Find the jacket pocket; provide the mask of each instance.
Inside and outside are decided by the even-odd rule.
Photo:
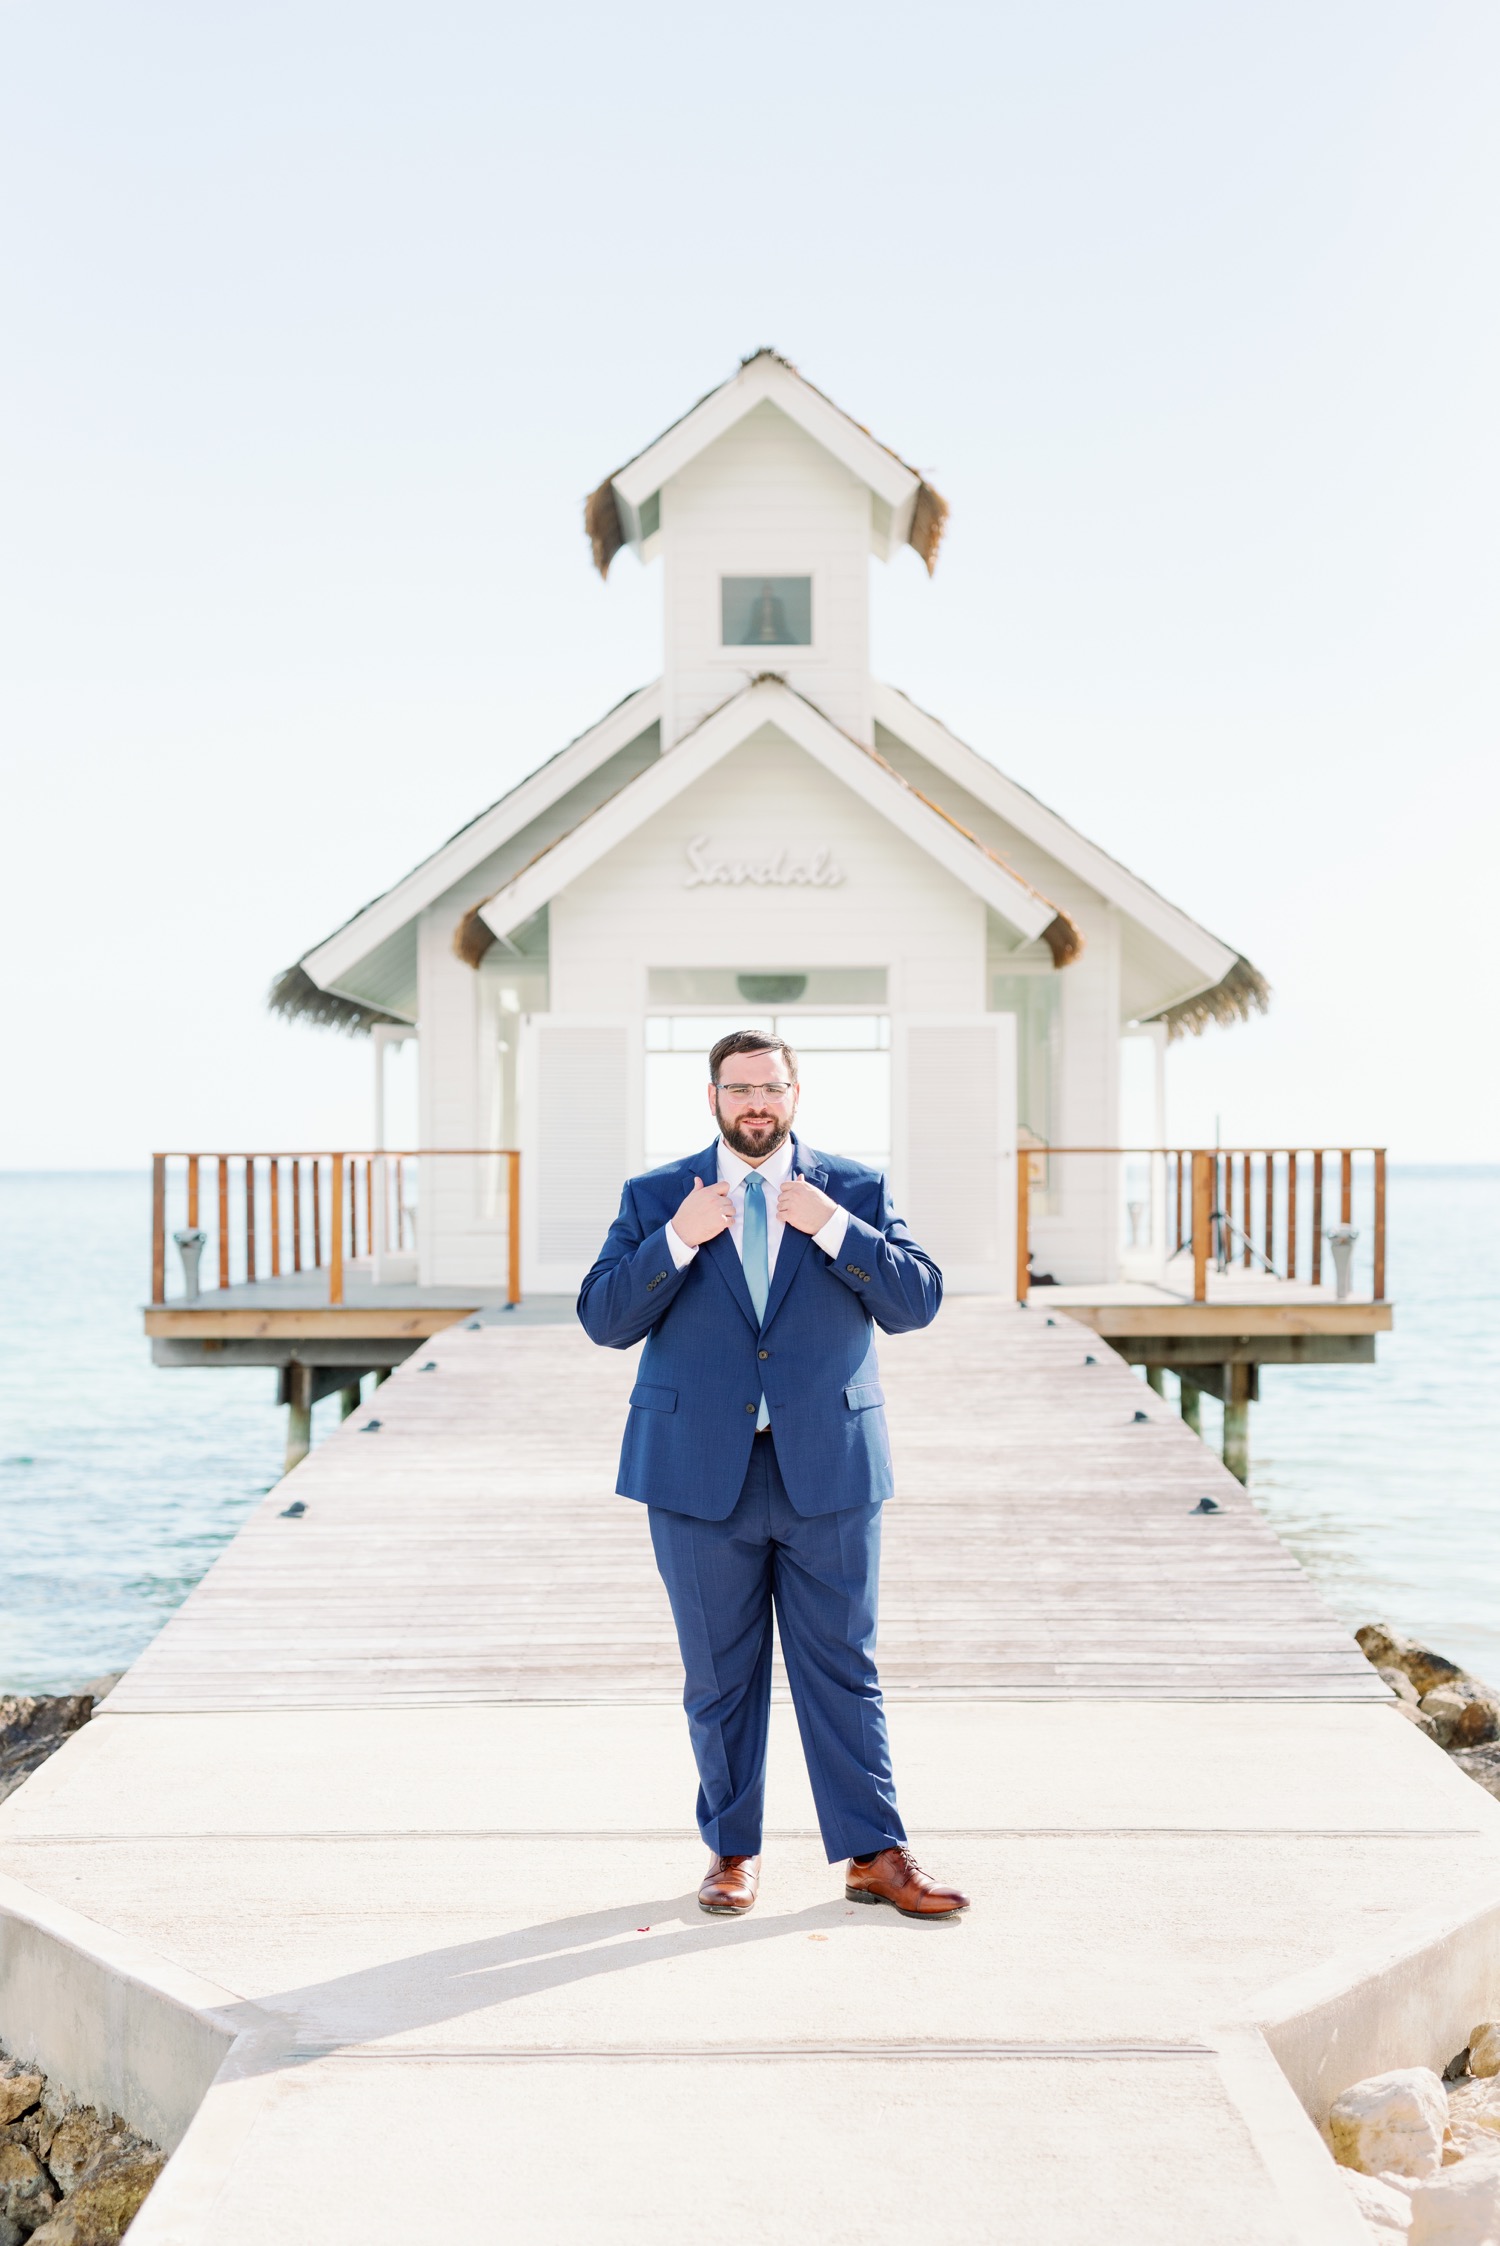
[[[882,1406],[885,1401],[883,1390],[878,1384],[852,1383],[845,1386],[844,1394],[847,1407],[854,1412]]]
[[[638,1382],[632,1390],[629,1400],[631,1407],[672,1414],[677,1408],[677,1390],[668,1387]]]

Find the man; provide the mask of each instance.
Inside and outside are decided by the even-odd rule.
[[[699,1776],[698,1825],[712,1857],[698,1897],[704,1911],[737,1917],[753,1907],[759,1882],[774,1612],[828,1861],[849,1858],[845,1896],[924,1919],[956,1919],[969,1898],[932,1880],[913,1860],[896,1804],[882,1700],[874,1661],[881,1510],[893,1479],[872,1328],[898,1333],[929,1325],[941,1304],[942,1275],[894,1214],[884,1176],[852,1161],[813,1152],[791,1135],[799,1095],[796,1054],[781,1039],[741,1030],[712,1047],[708,1099],[721,1136],[701,1154],[630,1179],[604,1249],[579,1291],[578,1316],[594,1342],[623,1349],[647,1340],[630,1402],[617,1490],[647,1504],[655,1556],[670,1598],[685,1670],[685,1705]]]

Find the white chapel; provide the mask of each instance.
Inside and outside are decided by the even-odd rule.
[[[585,518],[595,564],[606,575],[623,547],[664,574],[662,669],[283,974],[272,993],[279,1011],[375,1034],[378,1060],[392,1041],[417,1038],[422,1148],[520,1148],[522,1270],[527,1293],[570,1292],[598,1250],[627,1174],[696,1150],[712,1135],[703,1093],[707,1046],[729,1026],[776,1026],[801,1055],[803,1139],[889,1168],[898,1205],[957,1290],[1015,1292],[1016,1162],[1040,1149],[1118,1146],[1122,1039],[1145,1040],[1158,1064],[1168,1036],[1263,1006],[1266,986],[1248,963],[869,669],[869,569],[912,550],[933,570],[948,508],[935,490],[775,353],[764,349],[592,492]],[[496,1286],[508,1251],[507,1166],[480,1158],[424,1164],[412,1276],[425,1286]],[[1061,1280],[1111,1279],[1133,1251],[1121,1234],[1118,1157],[1106,1154],[1033,1168],[1034,1259]]]

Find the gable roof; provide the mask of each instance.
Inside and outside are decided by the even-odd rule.
[[[470,909],[455,929],[455,950],[472,966],[485,954],[488,938],[505,937],[768,722],[776,727],[970,889],[1027,941],[1044,939],[1061,967],[1082,950],[1082,935],[1067,915],[996,852],[909,782],[878,752],[856,741],[779,675],[765,672],[734,694],[657,760],[544,847],[493,894]]]
[[[873,712],[877,722],[1034,843],[1074,871],[1095,890],[1178,955],[1202,976],[1202,984],[1150,1018],[1164,1021],[1170,1035],[1199,1034],[1211,1019],[1225,1024],[1267,1010],[1270,986],[1250,961],[1216,937],[976,751],[897,688],[874,681]]]
[[[739,692],[663,755],[640,747],[660,719],[660,681],[631,694],[310,951],[273,985],[272,1004],[283,1014],[357,1031],[394,1016],[371,1002],[368,962],[439,899],[474,876],[491,859],[516,854],[503,886],[465,914],[454,934],[459,955],[476,964],[514,907],[513,928],[595,851],[637,824],[768,718],[991,903],[1010,926],[1047,941],[1059,966],[1076,957],[1083,940],[1073,921],[976,831],[987,809],[1180,957],[1186,973],[1176,996],[1157,1014],[1173,1036],[1262,1011],[1270,993],[1254,967],[894,688],[874,682],[874,713],[893,750],[889,756],[845,733],[783,679],[768,673]],[[975,808],[958,817],[945,781]],[[916,771],[903,771],[892,758],[905,746]]]
[[[885,560],[904,543],[912,545],[932,574],[949,511],[948,504],[920,473],[816,388],[783,356],[764,346],[743,360],[735,375],[709,392],[642,451],[605,479],[585,502],[585,528],[600,576],[607,576],[613,558],[624,544],[642,551],[651,535],[641,511],[662,485],[760,403],[769,399],[870,488],[885,512],[872,511],[871,548]]]
[[[271,1007],[287,1016],[305,1018],[356,1031],[370,1027],[372,1019],[393,1019],[353,996],[339,999],[338,986],[368,955],[569,792],[594,776],[623,749],[660,722],[662,683],[658,680],[624,697],[597,723],[545,761],[441,845],[387,891],[372,899],[272,984]]]

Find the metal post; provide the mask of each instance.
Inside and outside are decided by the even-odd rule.
[[[1180,1376],[1180,1410],[1182,1419],[1194,1434],[1201,1436],[1201,1390],[1185,1376]]]
[[[313,1373],[310,1366],[294,1363],[285,1370],[284,1385],[288,1416],[284,1472],[288,1473],[307,1456],[311,1448],[312,1392]]]
[[[1247,1364],[1234,1363],[1226,1367],[1226,1390],[1223,1419],[1223,1462],[1227,1470],[1242,1484],[1247,1483],[1249,1475],[1249,1421],[1253,1368]]]

